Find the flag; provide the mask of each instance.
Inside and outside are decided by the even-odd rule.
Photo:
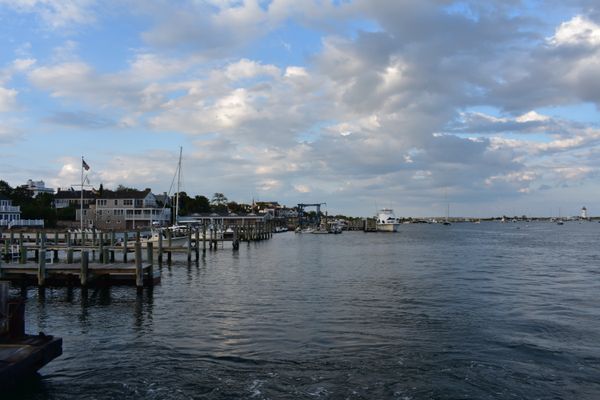
[[[90,169],[89,165],[83,160],[83,157],[82,160],[82,166],[86,171]]]

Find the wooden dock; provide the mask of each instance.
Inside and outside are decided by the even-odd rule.
[[[167,264],[171,266],[173,254],[185,254],[189,263],[194,255],[197,262],[200,258],[200,252],[204,253],[208,250],[223,249],[225,241],[231,241],[233,251],[238,251],[241,241],[259,241],[271,238],[273,233],[271,224],[255,224],[248,226],[234,226],[230,231],[230,238],[204,225],[185,230],[185,245],[176,246],[171,232],[167,231],[166,237],[159,235],[157,243],[144,240],[140,231],[133,232],[47,232],[43,231],[29,232],[5,232],[0,235],[0,279],[30,283],[40,286],[54,286],[130,284],[140,287],[152,285],[160,282],[160,270],[153,267],[156,259],[158,268],[163,265],[165,254]]]
[[[22,379],[33,374],[52,360],[62,354],[62,339],[40,333],[36,336],[25,334],[24,313],[24,303],[21,299],[12,300],[8,299],[8,282],[0,282],[0,390],[5,391],[17,384]]]

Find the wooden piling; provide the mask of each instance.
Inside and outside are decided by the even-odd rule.
[[[123,247],[123,262],[126,263],[127,263],[128,242],[128,235],[127,231],[124,232]]]
[[[162,232],[159,231],[158,234],[158,265],[161,266],[162,266],[163,260],[163,239]]]
[[[203,252],[206,252],[206,224],[204,221],[203,226],[203,240],[202,238],[203,244]]]
[[[148,272],[151,279],[153,280],[154,275],[153,274],[153,243],[151,242],[147,242],[147,261],[150,265],[149,270]]]
[[[187,231],[187,261],[189,262],[191,261],[192,243],[192,235],[191,228],[188,228]]]
[[[38,281],[38,286],[42,287],[45,286],[46,276],[46,264],[45,249],[41,249],[39,253],[38,268],[38,275],[37,273]]]
[[[135,253],[136,281],[136,285],[138,288],[143,287],[143,281],[142,254],[141,243],[137,241],[136,240],[135,247]]]
[[[199,229],[197,226],[195,229],[195,260],[197,261],[199,258]]]
[[[85,251],[82,251],[81,256],[81,261],[80,280],[81,286],[85,287],[88,283],[89,273],[89,252]]]
[[[172,261],[172,254],[171,250],[172,246],[172,232],[171,230],[167,230],[167,245],[168,249],[167,254],[167,261],[168,265],[171,265]]]

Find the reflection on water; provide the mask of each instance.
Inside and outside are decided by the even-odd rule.
[[[42,370],[42,380],[20,387],[17,398],[217,398],[600,398],[600,351],[597,345],[600,331],[598,254],[594,251],[600,232],[600,224],[525,224],[472,224],[403,226],[398,234],[299,235],[291,233],[276,235],[272,240],[240,246],[240,250],[207,251],[197,262],[178,261],[161,269],[162,283],[154,288],[113,287],[107,288],[12,288],[27,298],[27,331],[42,331],[64,337],[64,355]]]

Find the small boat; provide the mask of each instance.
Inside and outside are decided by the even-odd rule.
[[[385,208],[380,210],[377,216],[376,221],[376,225],[377,231],[388,232],[397,232],[400,225],[397,220],[392,209]]]

